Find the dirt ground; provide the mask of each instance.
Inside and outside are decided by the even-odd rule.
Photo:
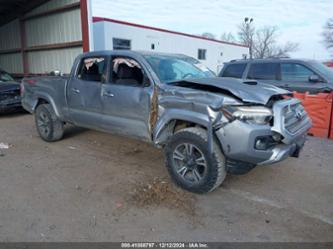
[[[164,165],[164,158],[162,152],[148,144],[108,134],[72,127],[67,128],[64,140],[54,143],[44,143],[36,133],[32,116],[28,114],[0,115],[0,143],[8,144],[10,148],[1,150],[0,155],[0,241],[192,241],[333,241],[333,140],[318,139],[310,137],[299,160],[292,158],[273,166],[257,167],[247,175],[239,176],[229,176],[220,188],[211,193],[203,195],[195,195],[180,190],[171,183]]]

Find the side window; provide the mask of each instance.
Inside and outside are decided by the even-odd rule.
[[[221,76],[222,77],[229,77],[238,78],[242,78],[243,73],[246,67],[246,64],[244,63],[240,64],[233,64],[227,65]]]
[[[130,50],[131,48],[131,40],[126,39],[114,38],[113,39],[113,49],[116,50]]]
[[[143,70],[140,64],[135,60],[130,58],[124,57],[113,57],[112,60],[110,73],[111,73],[110,77],[112,85],[113,84],[123,85],[134,86],[143,86],[144,76]]]
[[[310,76],[315,74],[315,73],[306,67],[300,64],[292,63],[282,63],[281,66],[281,78],[282,80],[291,81],[308,81],[309,77]]]
[[[105,73],[106,65],[106,61],[104,57],[90,57],[88,58],[84,58],[81,60],[77,75],[77,78],[86,81],[90,81],[103,82],[105,79]]]
[[[201,60],[206,60],[206,49],[198,49],[198,59]]]
[[[251,64],[248,75],[248,79],[268,80],[277,80],[278,78],[278,71],[279,67],[278,63],[254,63],[252,64]]]

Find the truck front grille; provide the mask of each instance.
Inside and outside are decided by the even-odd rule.
[[[282,141],[286,144],[290,144],[300,137],[305,136],[307,132],[311,127],[311,121],[303,107],[300,102],[300,100],[293,98],[289,98],[291,99],[286,99],[275,102],[273,105],[274,120],[272,130],[282,135],[283,139]]]
[[[20,97],[20,93],[19,90],[12,90],[14,91],[9,91],[2,93],[0,93],[0,101],[2,101],[12,99],[18,98]]]
[[[308,116],[303,106],[299,103],[294,103],[296,104],[291,104],[284,107],[283,110],[284,126],[285,128],[289,133],[294,134],[308,123]]]

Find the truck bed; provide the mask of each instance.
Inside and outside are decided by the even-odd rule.
[[[38,103],[39,99],[46,99],[52,104],[56,111],[60,109],[64,109],[65,105],[65,100],[67,99],[66,92],[66,85],[69,77],[63,76],[45,76],[41,77],[34,77],[24,78],[22,81],[22,90],[21,94],[22,98],[22,105],[25,109],[31,113],[33,113],[35,108]],[[60,111],[59,114],[64,112]]]

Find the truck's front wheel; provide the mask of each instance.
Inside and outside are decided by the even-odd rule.
[[[35,115],[35,121],[38,133],[42,139],[48,142],[51,142],[59,140],[62,138],[64,131],[64,124],[56,115],[51,105],[49,104],[41,104],[36,108]]]
[[[196,127],[192,127],[190,128],[182,129],[173,135],[170,139],[165,148],[167,168],[175,183],[186,190],[197,193],[204,193],[212,191],[222,183],[226,176],[225,159],[218,144],[214,140],[213,153],[209,153],[207,133],[204,129]]]

